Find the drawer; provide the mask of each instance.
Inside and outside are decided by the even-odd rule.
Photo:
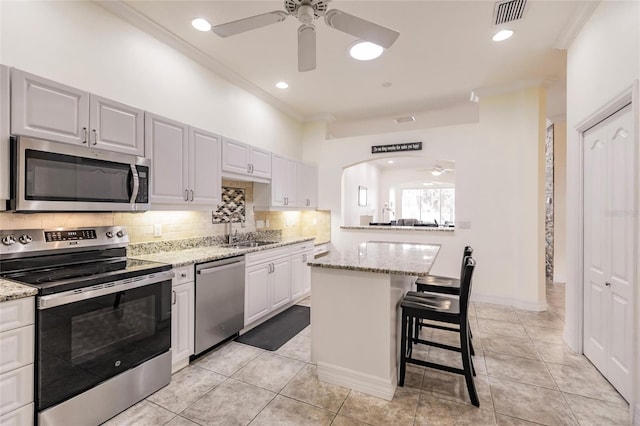
[[[173,284],[174,286],[182,284],[187,282],[194,281],[194,265],[192,264],[190,265],[184,266],[177,268],[173,268],[175,275]]]
[[[33,363],[34,359],[34,325],[18,328],[0,333],[0,373],[4,373]]]
[[[30,403],[33,402],[34,388],[34,384],[33,365],[29,365],[0,375],[0,415],[3,415]]]
[[[290,253],[293,254],[310,251],[313,250],[314,246],[313,241],[308,241],[310,242],[306,242],[298,244],[292,245],[290,249]]]
[[[35,297],[29,297],[27,298],[18,299],[0,303],[0,332],[17,328],[32,324],[34,323],[35,313],[34,309]]]
[[[32,426],[34,419],[34,405],[35,404],[31,403],[15,410],[0,416],[0,425],[5,426]]]
[[[253,253],[249,253],[245,255],[246,266],[274,260],[281,257],[288,256],[290,254],[288,246],[273,249],[269,249]]]

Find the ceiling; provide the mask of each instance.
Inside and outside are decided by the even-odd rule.
[[[317,69],[307,72],[297,72],[297,29],[300,24],[295,17],[289,17],[283,22],[226,38],[194,30],[189,22],[196,17],[206,18],[214,25],[283,8],[283,1],[107,1],[103,6],[158,37],[166,40],[218,73],[247,89],[298,119],[305,120],[329,117],[333,120],[365,120],[374,117],[399,117],[456,105],[469,104],[472,91],[481,98],[487,96],[537,84],[549,86],[550,114],[564,114],[566,47],[593,9],[594,1],[528,1],[523,18],[507,26],[516,32],[511,39],[497,43],[490,38],[498,29],[492,25],[494,1],[330,1],[328,9],[338,9],[401,32],[398,40],[376,60],[358,62],[348,56],[347,49],[357,39],[327,26],[321,18],[313,22],[317,28]],[[275,84],[283,79],[290,85],[286,90],[276,88]]]

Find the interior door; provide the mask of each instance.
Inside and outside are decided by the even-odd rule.
[[[635,233],[634,226],[634,163],[635,155],[631,104],[627,106],[586,132],[584,136],[584,353],[625,398],[630,399],[632,387],[631,367],[632,363],[633,300],[632,296],[634,259],[633,237]]]

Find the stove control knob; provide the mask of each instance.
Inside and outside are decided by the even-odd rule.
[[[2,242],[3,244],[8,246],[14,244],[16,241],[16,239],[14,235],[7,235],[2,238]]]
[[[31,236],[27,234],[23,234],[18,239],[21,244],[25,245],[30,243],[31,241],[32,243],[32,238]]]
[[[107,231],[106,233],[106,237],[109,238],[113,238],[113,232],[111,231]]]
[[[126,233],[122,230],[118,230],[120,231],[117,231],[116,236],[120,238],[124,236],[125,234]]]

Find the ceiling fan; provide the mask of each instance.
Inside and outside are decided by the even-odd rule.
[[[455,169],[453,168],[444,167],[441,165],[436,163],[433,167],[429,168],[418,169],[415,171],[420,172],[429,172],[434,176],[439,176],[445,173],[449,173],[455,171]]]
[[[323,15],[326,24],[333,28],[388,49],[399,36],[398,32],[336,9],[328,10],[328,4],[330,0],[284,0],[284,11],[278,10],[249,17],[214,26],[210,29],[222,38],[281,22],[291,15],[296,17],[302,25],[298,29],[298,71],[303,72],[312,70],[316,68],[316,27],[311,23]]]

